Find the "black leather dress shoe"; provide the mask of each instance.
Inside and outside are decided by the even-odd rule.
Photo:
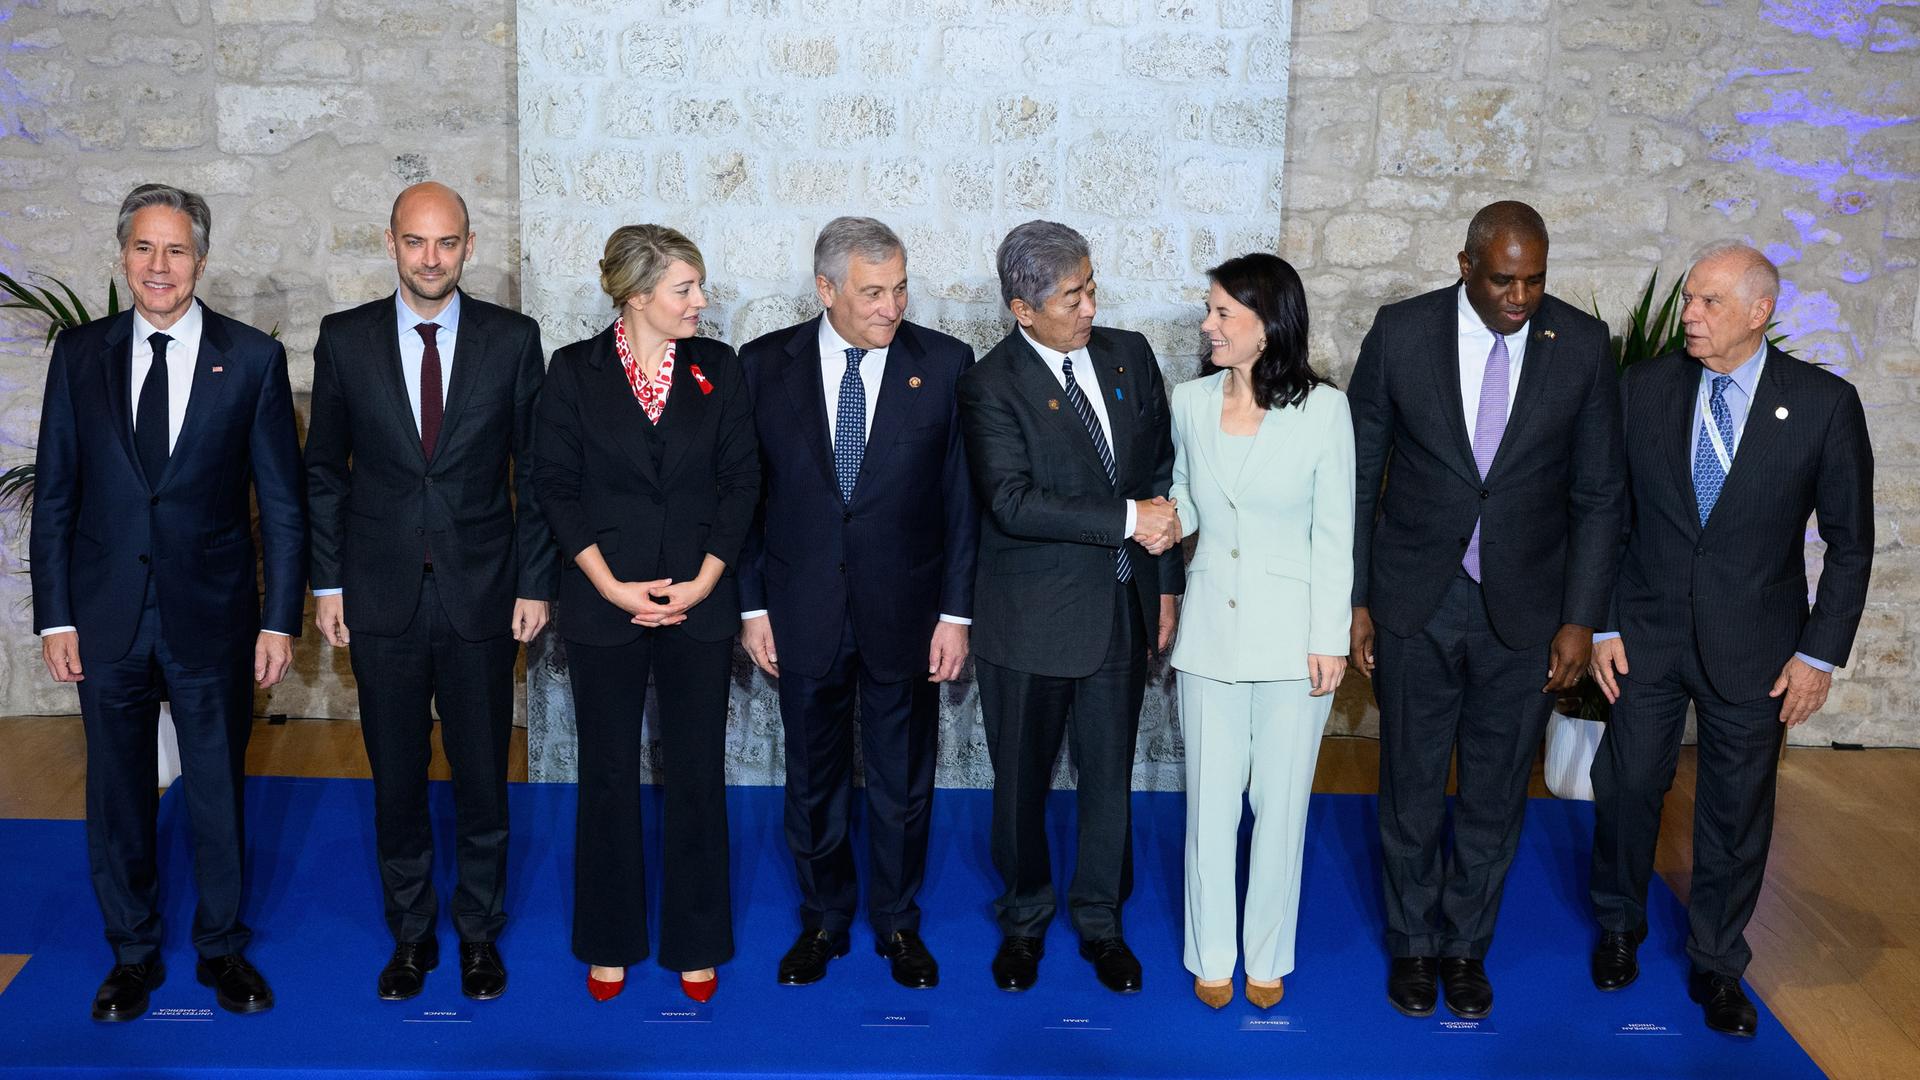
[[[889,959],[892,978],[901,986],[917,989],[937,986],[939,979],[937,963],[915,930],[900,930],[876,941],[876,953]]]
[[[217,1003],[224,1009],[241,1015],[267,1011],[274,1005],[274,996],[265,979],[239,952],[218,957],[201,959],[195,967],[198,983],[215,989]]]
[[[462,992],[466,997],[476,1000],[490,1000],[500,997],[507,987],[507,972],[496,945],[491,942],[462,942],[460,946],[461,981]]]
[[[1480,1019],[1489,1015],[1493,1001],[1493,991],[1480,959],[1446,957],[1439,960],[1440,976],[1444,989],[1444,1000],[1450,1012],[1464,1019]]]
[[[1755,1035],[1757,1024],[1757,1015],[1755,1007],[1740,988],[1738,980],[1724,975],[1694,971],[1689,975],[1689,995],[1693,1001],[1702,1005],[1707,1026],[1716,1031],[1742,1037],[1751,1037]]]
[[[1139,992],[1142,987],[1142,971],[1140,963],[1122,938],[1116,936],[1095,941],[1082,941],[1079,951],[1082,957],[1092,962],[1099,981],[1107,988],[1115,993],[1128,994]]]
[[[1600,991],[1614,991],[1622,989],[1634,982],[1638,977],[1637,949],[1644,937],[1644,930],[1636,934],[1610,931],[1603,932],[1591,956],[1590,969],[1593,985]]]
[[[1394,957],[1391,962],[1387,990],[1387,998],[1397,1010],[1408,1016],[1419,1018],[1431,1016],[1435,1010],[1438,993],[1438,958],[1424,957]]]
[[[164,983],[165,967],[159,960],[144,963],[116,965],[99,987],[92,1005],[92,1019],[105,1022],[122,1022],[137,1019],[148,1010],[150,993]]]
[[[835,935],[823,929],[803,930],[782,958],[778,968],[778,982],[783,985],[804,985],[814,983],[824,978],[830,961],[846,955],[850,949],[846,934]]]
[[[1010,936],[1003,939],[992,962],[992,972],[997,986],[1002,990],[1023,991],[1032,987],[1037,980],[1038,964],[1044,950],[1043,940],[1038,937]]]
[[[411,999],[423,990],[426,975],[437,967],[438,955],[437,941],[429,940],[422,942],[403,942],[396,945],[389,960],[379,974],[377,981],[377,992],[380,999],[394,1001]]]

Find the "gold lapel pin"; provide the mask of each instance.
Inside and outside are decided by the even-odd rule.
[[[1123,366],[1119,366],[1115,368],[1117,374],[1124,374],[1127,369]]]
[[[918,376],[911,376],[908,381],[908,387],[918,389],[922,384],[922,379]]]
[[[1058,399],[1049,399],[1047,403],[1049,409],[1057,412],[1060,406]]]
[[[1788,418],[1789,414],[1789,410],[1785,406],[1781,406],[1776,409],[1774,414],[1777,419],[1784,420]]]
[[[1554,330],[1549,329],[1541,330],[1541,336],[1548,340],[1556,340],[1556,334]]]

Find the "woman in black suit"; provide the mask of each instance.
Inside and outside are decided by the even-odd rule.
[[[678,972],[686,995],[704,1003],[717,987],[716,965],[732,957],[724,760],[731,653],[740,610],[734,569],[760,490],[758,459],[749,396],[733,349],[696,336],[705,266],[697,248],[675,229],[643,224],[620,228],[607,240],[600,281],[620,315],[604,332],[554,353],[537,415],[533,478],[538,497],[568,562],[560,587],[557,630],[566,641],[578,732],[579,786],[573,952],[590,966],[589,991],[604,1002],[624,988],[625,968],[649,956],[640,824],[642,706],[650,672],[657,688],[665,804],[660,964]]]

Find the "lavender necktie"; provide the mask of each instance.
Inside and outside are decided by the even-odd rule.
[[[1486,363],[1479,398],[1472,446],[1475,462],[1482,479],[1486,478],[1503,436],[1507,420],[1508,392],[1510,377],[1510,361],[1507,345],[1503,336],[1495,332],[1494,341]],[[1477,582],[1481,581],[1480,523],[1477,519],[1462,564],[1469,576]]]

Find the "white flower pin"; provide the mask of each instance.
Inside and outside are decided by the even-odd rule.
[[[1789,410],[1784,405],[1776,408],[1774,415],[1777,419],[1784,420],[1788,418],[1789,414]]]

